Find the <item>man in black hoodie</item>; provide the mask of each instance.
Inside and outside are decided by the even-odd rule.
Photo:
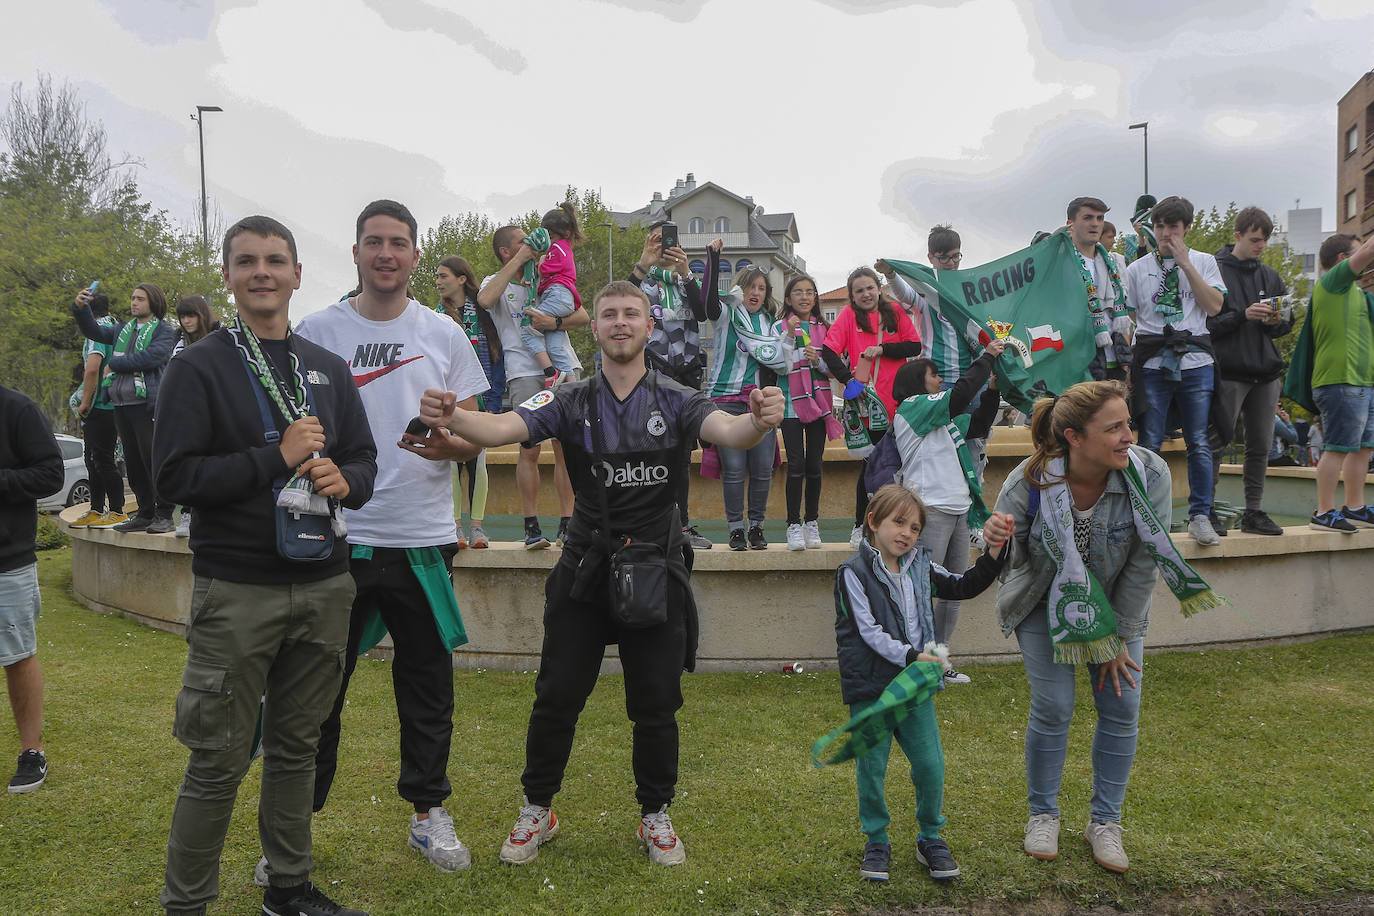
[[[219,861],[237,791],[251,761],[255,725],[261,721],[263,754],[258,831],[271,875],[261,911],[269,916],[359,916],[359,911],[339,907],[311,884],[311,819],[316,755],[322,724],[340,687],[354,590],[346,541],[328,524],[301,531],[303,517],[277,508],[277,491],[292,477],[309,478],[315,493],[355,510],[370,500],[376,474],[376,447],[351,371],[342,359],[290,331],[288,305],[302,275],[294,240],[287,227],[268,217],[254,215],[228,229],[223,248],[223,275],[239,313],[232,327],[214,331],[170,363],[154,426],[153,465],[159,495],[193,509],[190,536],[194,582],[186,629],[188,655],[176,704],[174,734],[191,752],[172,816],[162,903],[168,913],[201,913],[218,892]],[[300,557],[302,540],[315,548],[310,561]]]
[[[1274,227],[1269,215],[1254,205],[1240,211],[1235,221],[1234,244],[1224,245],[1215,255],[1228,292],[1221,312],[1206,319],[1222,381],[1215,395],[1214,414],[1221,426],[1212,428],[1212,452],[1214,456],[1214,484],[1218,477],[1222,451],[1233,436],[1237,417],[1243,417],[1245,432],[1244,486],[1245,508],[1241,530],[1262,535],[1282,535],[1282,529],[1261,510],[1268,452],[1272,443],[1275,409],[1281,389],[1285,365],[1273,341],[1291,332],[1292,316],[1281,312],[1278,299],[1288,292],[1277,270],[1259,261]],[[1210,520],[1219,535],[1226,535],[1214,510]]]

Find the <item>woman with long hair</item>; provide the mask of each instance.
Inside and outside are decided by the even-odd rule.
[[[779,374],[778,383],[786,398],[781,430],[787,465],[786,485],[787,545],[789,550],[816,549],[822,546],[818,525],[819,503],[822,480],[822,462],[829,426],[838,424],[831,415],[831,396],[828,373],[820,354],[830,325],[820,311],[816,284],[811,277],[800,273],[786,283],[780,314],[774,328],[784,347],[791,352],[790,371]],[[803,515],[803,493],[805,497],[805,511]]]
[[[761,385],[759,374],[761,366],[782,373],[786,368],[783,352],[773,328],[773,291],[767,272],[753,265],[738,273],[738,285],[721,298],[721,315],[715,319],[715,352],[707,392],[720,409],[734,416],[748,412],[750,393]],[[775,432],[770,429],[756,445],[746,451],[717,446],[730,550],[767,549],[763,526],[777,446]],[[745,529],[745,499],[746,479],[748,487],[748,533]]]
[[[848,388],[855,381],[874,390],[886,411],[889,424],[895,407],[891,389],[897,370],[910,358],[920,355],[921,345],[918,334],[908,315],[883,292],[878,274],[872,268],[864,266],[854,270],[847,279],[848,303],[827,333],[822,356],[833,377]],[[864,479],[868,463],[865,457],[857,476],[854,523],[850,538],[851,549],[857,549],[862,536],[862,526],[868,502],[868,494]],[[869,430],[874,444],[886,433],[885,427]],[[865,426],[871,426],[871,420],[865,417]]]
[[[177,303],[175,310],[178,325],[177,340],[172,353],[173,357],[179,355],[184,348],[202,339],[221,325],[213,318],[207,298],[201,295],[183,296]]]
[[[464,328],[492,387],[478,397],[479,409],[499,413],[504,391],[504,362],[499,337],[489,312],[477,306],[476,297],[479,287],[474,270],[463,257],[453,256],[444,259],[436,269],[435,280],[440,296],[440,310]],[[462,492],[463,469],[467,471],[468,484],[466,490],[470,516],[470,531],[465,535],[460,512],[457,527],[458,547],[486,548],[490,543],[483,526],[488,489],[488,479],[484,449],[477,457],[456,466],[458,489]]]
[[[1016,519],[996,606],[1002,631],[1017,637],[1030,687],[1030,706],[1024,749],[1030,814],[1023,849],[1042,861],[1057,859],[1060,812],[1058,798],[1074,706],[1076,665],[1087,665],[1096,716],[1092,755],[1093,791],[1085,835],[1100,866],[1121,873],[1129,867],[1121,837],[1121,812],[1137,743],[1143,643],[1158,569],[1186,615],[1222,602],[1180,555],[1169,536],[1172,496],[1170,472],[1161,456],[1134,444],[1124,386],[1114,380],[1077,383],[1055,398],[1041,398],[1034,407],[1031,426],[1033,453],[1008,475],[995,507]]]

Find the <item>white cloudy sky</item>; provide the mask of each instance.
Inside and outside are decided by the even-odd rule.
[[[306,274],[292,314],[314,311],[352,284],[352,225],[360,206],[379,196],[405,201],[424,227],[458,210],[482,210],[497,218],[555,203],[565,185],[598,188],[616,209],[633,209],[689,171],[798,218],[802,254],[824,289],[840,284],[848,270],[879,255],[921,256],[932,223],[955,222],[973,264],[1023,246],[1035,230],[1060,225],[1066,200],[1084,193],[1105,198],[1122,221],[1141,188],[1141,141],[1128,123],[1150,121],[1150,189],[1159,196],[1179,192],[1199,204],[1254,203],[1280,214],[1295,203],[1324,207],[1326,226],[1335,225],[1336,100],[1374,63],[1374,5],[1365,0],[1056,0],[500,0],[42,0],[8,5],[0,45],[0,89],[47,72],[76,86],[109,133],[112,147],[143,160],[139,181],[150,200],[187,224],[199,213],[195,104],[221,105],[206,121],[208,193],[228,221],[259,211],[281,218],[297,232]]]

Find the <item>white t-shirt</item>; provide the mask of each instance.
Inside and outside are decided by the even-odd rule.
[[[1163,334],[1165,323],[1156,310],[1153,297],[1159,291],[1164,273],[1159,261],[1152,253],[1137,260],[1128,266],[1125,278],[1127,298],[1135,317],[1137,334]],[[1190,331],[1194,335],[1207,335],[1206,313],[1198,304],[1186,276],[1180,269],[1179,284],[1179,303],[1183,311],[1182,318],[1172,323],[1174,329]],[[1225,284],[1213,255],[1189,249],[1188,253],[1190,261],[1206,283],[1224,293]],[[1180,370],[1192,369],[1213,364],[1213,358],[1206,353],[1192,352],[1184,355],[1180,362]],[[1162,357],[1156,356],[1145,362],[1144,368],[1161,368]]]
[[[527,290],[522,284],[508,283],[499,302],[489,310],[498,333],[504,356],[506,379],[543,375],[542,369],[523,345],[520,330],[522,318],[529,299]],[[566,349],[575,369],[581,371],[582,367],[571,345]],[[484,290],[496,275],[489,275],[483,281],[480,288]]]
[[[455,322],[412,300],[400,316],[385,323],[363,319],[345,299],[305,318],[294,328],[297,333],[349,362],[377,447],[378,470],[371,500],[358,510],[345,510],[349,543],[396,548],[434,546],[456,542],[450,461],[429,461],[396,446],[411,419],[418,415],[420,398],[427,387],[453,391],[460,401],[483,392],[490,386],[464,330]]]

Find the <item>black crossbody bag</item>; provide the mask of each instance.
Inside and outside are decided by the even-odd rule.
[[[612,535],[605,480],[596,480],[601,513],[601,528],[609,563],[609,594],[611,618],[619,626],[631,629],[652,627],[667,621],[667,585],[669,574],[665,549],[651,541],[637,541],[628,537],[617,540]],[[599,378],[594,375],[588,385],[588,407],[594,458],[604,474],[609,467],[604,458],[604,446],[598,404]],[[656,380],[651,372],[650,383],[656,397]]]

